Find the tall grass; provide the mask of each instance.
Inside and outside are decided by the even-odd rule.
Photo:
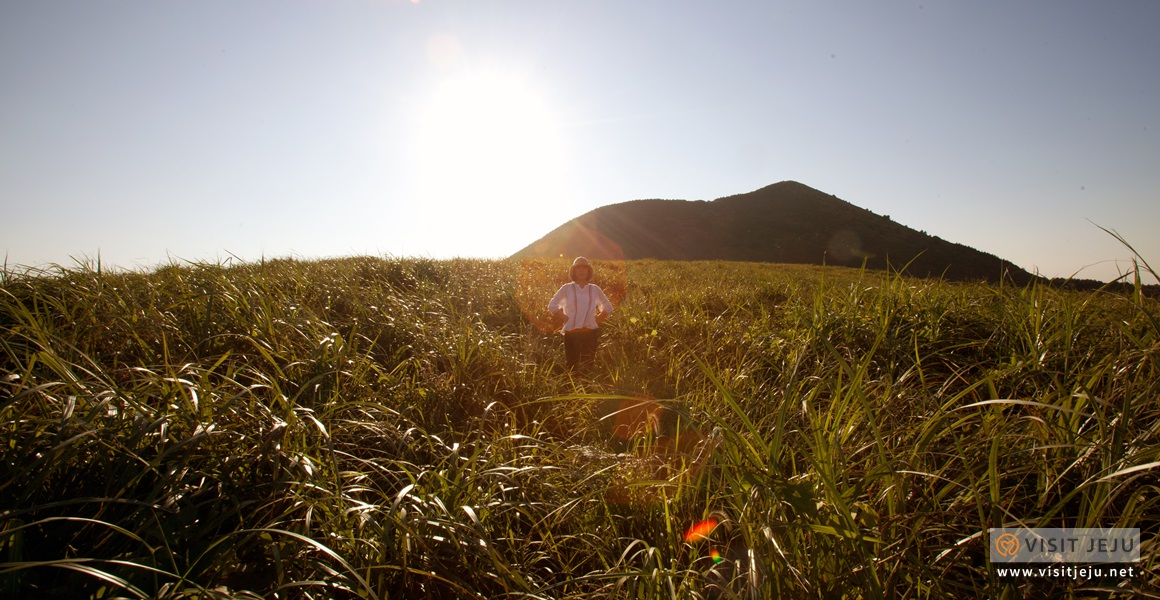
[[[547,331],[542,305],[564,279],[567,262],[351,259],[305,262],[278,259],[255,264],[167,266],[150,273],[109,272],[89,267],[4,273],[0,302],[0,583],[3,597],[313,598],[482,597],[652,598],[1133,596],[1157,589],[1155,535],[1160,527],[1160,368],[1156,302],[1145,297],[925,281],[846,269],[730,263],[635,262],[597,265],[598,282],[618,305],[592,373],[566,372],[558,338]],[[986,528],[1019,525],[1050,527],[1141,527],[1145,543],[1135,579],[1091,582],[1001,578],[987,560]],[[684,535],[691,524],[717,522],[706,538]]]

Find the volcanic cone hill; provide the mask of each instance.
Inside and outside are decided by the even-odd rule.
[[[726,197],[711,201],[637,200],[597,208],[564,224],[515,254],[513,258],[573,256],[582,255],[599,260],[631,259],[690,260],[715,260],[836,265],[901,270],[912,276],[997,282],[1002,278],[1021,285],[1034,278],[1018,266],[987,253],[920,232],[798,182],[785,181],[745,194]]]

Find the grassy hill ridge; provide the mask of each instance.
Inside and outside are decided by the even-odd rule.
[[[572,256],[581,255],[604,259],[715,260],[860,266],[883,270],[890,268],[923,277],[942,277],[955,281],[976,280],[998,282],[1002,277],[1022,286],[1034,277],[1017,266],[992,255],[918,231],[797,182],[785,181],[745,194],[725,197],[709,202],[673,200],[639,200],[600,207],[566,223],[516,253],[513,258]]]

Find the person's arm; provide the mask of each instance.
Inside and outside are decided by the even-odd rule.
[[[548,304],[548,310],[554,321],[558,323],[562,321],[564,317],[563,311],[563,307],[566,303],[566,295],[565,290],[568,284],[564,284],[556,293]]]
[[[601,289],[597,287],[598,298],[597,298],[600,309],[600,313],[596,315],[596,320],[598,325],[602,324],[611,314],[613,310],[611,303]]]

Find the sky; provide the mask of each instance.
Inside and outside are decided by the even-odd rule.
[[[351,256],[500,257],[512,254],[566,221],[599,206],[643,198],[710,200],[793,179],[911,227],[1003,257],[1044,276],[1110,279],[1130,268],[1132,253],[1098,227],[1117,230],[1155,267],[1160,261],[1160,1],[854,1],[248,0],[0,0],[0,246],[8,268],[92,261],[142,271],[172,262]]]

